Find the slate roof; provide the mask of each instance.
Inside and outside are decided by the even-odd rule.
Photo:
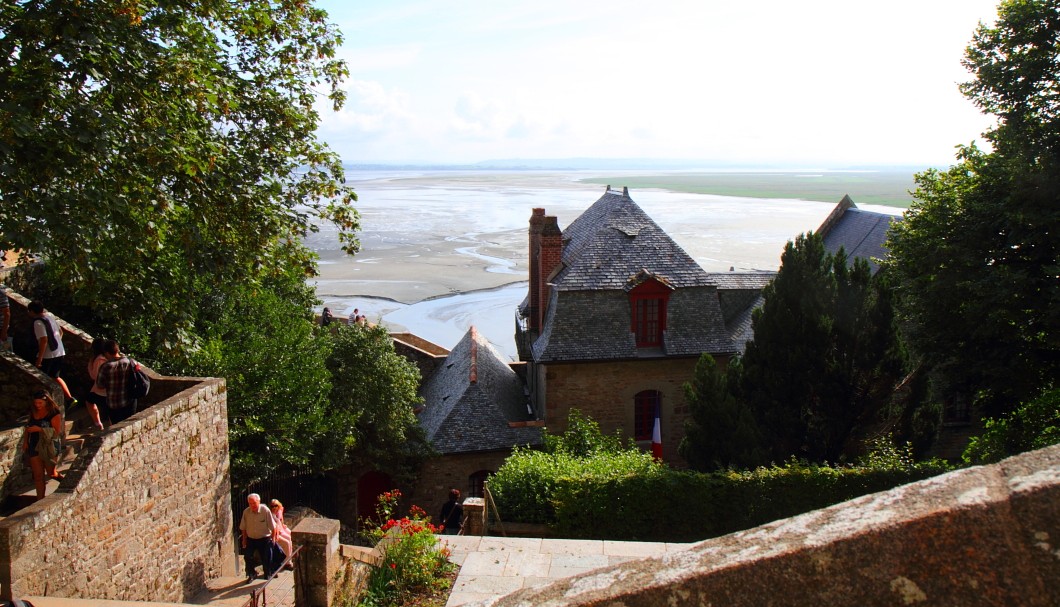
[[[627,191],[618,192],[610,189],[563,232],[562,268],[553,277],[542,331],[532,346],[532,358],[538,362],[616,360],[668,356],[697,356],[702,353],[729,354],[739,352],[745,331],[733,329],[731,321],[742,312],[739,301],[751,306],[762,287],[776,274],[771,272],[708,274],[630,198]],[[661,348],[637,348],[630,326],[629,290],[649,279],[656,280],[671,289]]]
[[[878,263],[873,259],[883,259],[889,254],[884,245],[891,222],[900,221],[901,217],[858,209],[849,196],[844,196],[836,208],[822,224],[817,233],[822,236],[827,252],[836,253],[841,247],[845,250],[851,264],[858,256],[868,261],[873,273],[879,269]]]
[[[422,394],[425,400],[424,410],[419,414],[419,421],[432,445],[442,454],[477,452],[509,449],[516,445],[542,445],[542,427],[511,427],[508,422],[524,422],[533,419],[527,408],[528,401],[522,381],[487,340],[472,327],[423,386]]]
[[[664,278],[674,288],[711,285],[707,273],[648,216],[626,193],[608,189],[603,196],[573,222],[564,232],[563,267],[553,281],[556,288],[562,291],[585,290],[628,289],[631,281],[642,270]]]

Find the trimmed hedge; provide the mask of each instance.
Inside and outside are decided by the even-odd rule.
[[[739,472],[731,471],[706,474],[675,470],[649,462],[646,469],[641,460],[616,458],[615,454],[588,457],[582,464],[555,461],[555,454],[521,452],[508,461],[490,481],[490,489],[505,521],[548,523],[559,536],[571,538],[688,542],[711,538],[813,510],[939,474],[948,470],[944,464],[931,462],[898,467],[831,467],[792,462],[784,465]]]

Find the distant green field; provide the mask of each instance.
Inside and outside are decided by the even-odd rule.
[[[912,172],[885,171],[807,173],[762,171],[758,172],[678,172],[662,174],[624,174],[620,176],[587,178],[579,181],[587,183],[621,185],[635,189],[654,188],[680,192],[759,198],[789,198],[828,202],[837,202],[845,195],[849,195],[856,203],[908,207],[913,199],[909,193],[915,186]]]

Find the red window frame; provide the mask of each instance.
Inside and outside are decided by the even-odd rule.
[[[656,409],[661,407],[662,393],[656,390],[644,390],[634,395],[634,435],[636,441],[651,441],[654,428]]]
[[[657,347],[662,345],[662,336],[666,328],[667,306],[670,293],[670,289],[655,280],[648,280],[630,291],[631,319],[631,330],[634,334],[637,347]]]

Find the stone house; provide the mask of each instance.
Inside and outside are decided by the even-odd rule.
[[[472,327],[425,381],[421,390],[425,403],[417,417],[429,441],[439,455],[424,464],[412,500],[433,516],[437,515],[451,488],[460,489],[464,497],[481,497],[486,477],[497,470],[515,446],[541,446],[542,429],[529,406],[524,381],[491,344]]]
[[[564,431],[570,409],[577,409],[595,419],[606,434],[618,431],[645,447],[650,446],[655,416],[659,411],[664,460],[680,465],[679,448],[688,411],[681,386],[691,378],[700,354],[709,353],[723,364],[742,350],[750,336],[750,316],[762,288],[775,276],[775,272],[707,273],[632,200],[626,188],[619,192],[608,187],[603,196],[562,231],[555,216],[547,216],[544,209],[533,209],[529,224],[529,293],[521,306],[516,341],[521,360],[527,363],[527,384],[535,417],[544,421],[551,433]]]

